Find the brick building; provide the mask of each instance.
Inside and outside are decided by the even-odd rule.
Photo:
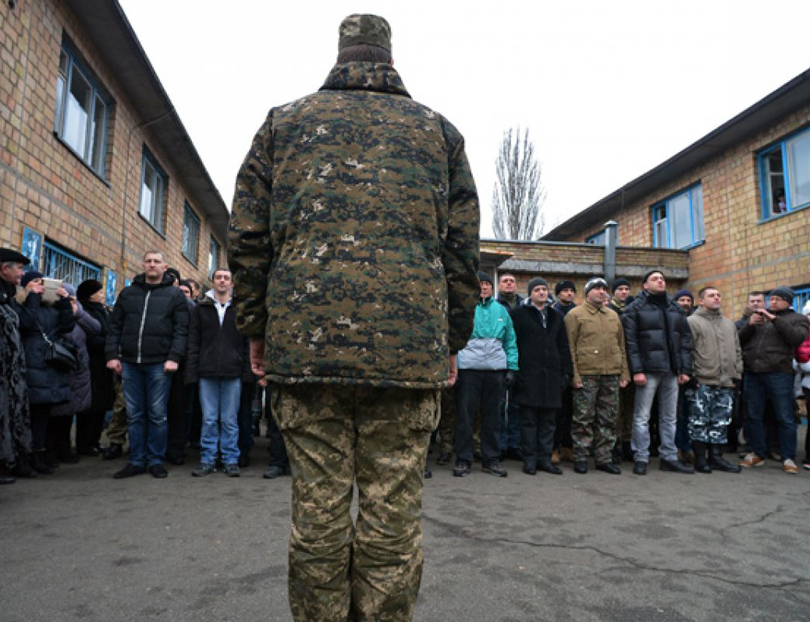
[[[77,283],[86,278],[97,278],[107,285],[108,299],[139,271],[144,251],[161,250],[169,263],[184,275],[205,283],[213,267],[223,262],[228,212],[222,200],[119,4],[114,0],[20,0],[0,4],[0,242],[1,246],[21,248],[44,273]]]
[[[606,220],[618,222],[618,243],[625,246],[685,249],[689,256],[689,287],[695,292],[709,283],[718,286],[726,299],[726,312],[735,317],[742,311],[747,291],[768,290],[780,285],[790,285],[799,293],[795,305],[798,309],[810,296],[810,209],[810,165],[810,69],[665,162],[577,214],[545,235],[542,240],[603,244]]]

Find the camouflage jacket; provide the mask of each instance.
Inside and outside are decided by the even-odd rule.
[[[228,258],[235,282],[234,295],[239,331],[250,337],[265,336],[267,380],[283,383],[307,382],[423,389],[447,386],[448,355],[463,348],[472,330],[474,310],[480,291],[477,278],[479,209],[475,187],[459,131],[443,117],[411,99],[395,70],[389,64],[357,63],[336,64],[319,92],[270,111],[238,174],[230,224]]]

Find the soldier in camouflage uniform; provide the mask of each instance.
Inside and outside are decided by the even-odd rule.
[[[411,620],[422,572],[421,519],[422,474],[430,434],[439,420],[440,389],[452,385],[455,375],[455,354],[470,336],[479,289],[477,278],[479,211],[477,196],[460,133],[443,116],[412,100],[391,63],[390,27],[384,18],[354,14],[341,22],[338,60],[319,92],[271,110],[239,172],[230,224],[229,251],[239,329],[250,338],[253,368],[277,386],[271,405],[288,449],[292,476],[292,529],[289,553],[289,599],[295,621]],[[350,511],[355,482],[359,493],[359,514],[354,526]]]
[[[613,463],[611,453],[616,437],[616,421],[619,405],[619,389],[628,385],[630,379],[625,350],[624,332],[618,315],[604,304],[607,296],[607,284],[602,278],[595,278],[588,281],[585,287],[586,302],[567,313],[565,320],[573,364],[574,409],[572,431],[575,458],[574,471],[581,474],[587,473],[587,461],[592,445],[597,469],[610,474],[621,474],[619,466]]]

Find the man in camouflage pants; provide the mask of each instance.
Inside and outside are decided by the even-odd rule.
[[[421,525],[422,476],[429,437],[439,420],[439,389],[452,385],[455,375],[455,354],[470,336],[479,289],[477,278],[479,206],[461,135],[445,118],[411,99],[391,61],[390,27],[384,19],[371,15],[352,15],[341,22],[338,61],[319,92],[272,110],[257,135],[238,175],[229,233],[229,257],[240,330],[250,338],[253,369],[277,386],[271,404],[289,453],[292,479],[292,529],[289,553],[289,599],[295,621],[411,620],[422,572]],[[355,482],[359,493],[359,514],[354,526],[350,511]]]
[[[611,453],[616,437],[616,420],[619,404],[619,389],[629,384],[629,374],[625,351],[624,331],[618,315],[605,305],[608,284],[601,278],[592,278],[585,286],[586,303],[568,312],[565,321],[573,365],[574,409],[572,427],[572,436],[574,448],[574,471],[581,474],[587,473],[587,460],[593,444],[596,469],[611,474],[621,474],[619,466],[613,463]]]

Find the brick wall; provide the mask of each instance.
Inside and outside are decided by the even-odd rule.
[[[0,245],[19,248],[23,226],[31,227],[67,250],[119,274],[119,285],[141,271],[142,254],[149,249],[162,250],[168,262],[187,276],[206,283],[210,226],[187,192],[166,155],[158,148],[150,133],[136,128],[143,120],[135,116],[134,108],[73,15],[56,0],[20,0],[12,11],[5,2],[0,5],[0,204]],[[58,65],[63,33],[67,34],[114,103],[109,114],[108,129],[106,179],[101,179],[54,135]],[[165,236],[158,233],[138,213],[144,144],[169,176],[165,216]],[[196,267],[182,255],[183,204],[187,199],[200,219],[198,258]]]

